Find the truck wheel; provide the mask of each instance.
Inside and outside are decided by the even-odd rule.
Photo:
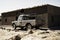
[[[26,25],[27,29],[31,29],[32,27],[32,25],[30,24],[28,24]]]
[[[14,24],[13,23],[13,28],[16,29],[16,25]]]

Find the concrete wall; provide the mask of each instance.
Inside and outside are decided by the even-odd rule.
[[[60,26],[60,7],[52,6],[48,6],[48,20],[49,28],[53,27],[51,28],[55,27],[53,28],[57,27],[60,28],[57,26]]]
[[[43,13],[45,14],[40,14],[36,16],[37,20],[36,18],[37,26],[39,23],[40,27],[42,24],[42,27],[48,27],[48,13]]]

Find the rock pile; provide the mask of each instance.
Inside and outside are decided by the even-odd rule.
[[[60,40],[60,32],[56,31],[47,30],[47,31],[38,30],[36,31],[32,34],[30,34],[22,38],[21,40]]]

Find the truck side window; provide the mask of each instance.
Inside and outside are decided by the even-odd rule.
[[[28,17],[27,16],[23,16],[23,20],[28,20]]]
[[[23,20],[30,20],[35,19],[35,17],[25,16],[23,16]]]
[[[29,17],[29,19],[35,19],[35,17]]]

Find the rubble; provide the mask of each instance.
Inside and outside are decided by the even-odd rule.
[[[22,38],[21,40],[60,40],[60,37],[59,39],[60,35],[59,32],[55,31],[48,30],[48,31],[37,30],[37,31],[32,34],[30,34]]]
[[[9,29],[11,28],[4,28],[0,27],[0,40],[60,40],[60,30],[38,30],[40,29],[34,30],[36,29],[24,31],[20,30],[13,30],[13,28]],[[11,29],[12,29],[12,30],[11,31]]]
[[[15,38],[13,37],[15,37],[19,34],[13,31],[12,31],[8,32],[10,31],[0,29],[0,40],[11,40]]]

